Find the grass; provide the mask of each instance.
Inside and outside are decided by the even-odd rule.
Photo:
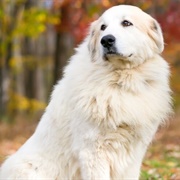
[[[179,174],[180,172],[180,159],[175,157],[164,154],[162,158],[161,159],[153,157],[155,158],[151,159],[146,159],[143,164],[143,168],[141,174],[141,178],[139,179],[145,180],[143,179],[150,180],[167,180],[180,178]],[[180,152],[178,152],[179,154],[180,156]]]

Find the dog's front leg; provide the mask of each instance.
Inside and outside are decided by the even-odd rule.
[[[95,179],[102,180],[109,180],[110,178],[110,169],[108,161],[105,155],[105,153],[100,150],[92,151],[88,149],[83,149],[85,150],[81,150],[81,151],[79,154],[80,167],[82,179],[85,180],[97,180]]]

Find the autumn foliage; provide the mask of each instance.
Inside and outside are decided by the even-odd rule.
[[[180,101],[180,93],[179,80],[180,48],[179,44],[180,38],[180,1],[176,0],[161,0],[153,1],[147,0],[143,1],[139,0],[66,0],[46,0],[42,1],[30,0],[2,0],[0,3],[0,23],[3,25],[0,31],[0,103],[1,107],[0,114],[10,114],[10,112],[26,111],[33,112],[37,107],[37,111],[44,108],[53,85],[60,77],[64,65],[72,53],[72,48],[82,41],[86,35],[90,22],[96,19],[102,14],[104,10],[112,6],[122,4],[128,4],[138,6],[150,14],[158,20],[162,27],[165,39],[165,57],[171,64],[173,68],[172,85],[174,92],[175,90],[176,104],[178,105]],[[50,36],[54,35],[54,40]],[[30,86],[26,83],[29,82]]]

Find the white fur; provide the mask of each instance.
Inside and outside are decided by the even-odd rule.
[[[0,175],[0,179],[51,179],[55,180],[68,179],[82,179],[86,180],[95,179],[138,179],[140,174],[140,169],[143,158],[147,148],[153,137],[159,125],[167,118],[171,111],[171,101],[169,85],[169,69],[168,65],[159,54],[163,49],[163,40],[161,30],[157,22],[138,8],[132,6],[121,5],[112,8],[106,11],[97,21],[92,24],[90,33],[84,42],[77,48],[76,53],[71,59],[65,70],[63,79],[55,86],[50,102],[35,132],[29,140],[13,155],[5,161],[1,168]],[[120,56],[110,56],[105,60],[103,57],[103,49],[100,43],[101,37],[112,33],[116,38],[116,46]],[[133,23],[133,26],[123,27],[121,23],[123,19],[127,19]],[[103,31],[99,30],[102,24],[106,24],[107,28]],[[153,29],[152,24],[157,26]],[[131,57],[127,56],[132,53]]]

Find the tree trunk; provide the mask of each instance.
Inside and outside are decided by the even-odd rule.
[[[0,117],[4,111],[3,106],[3,69],[1,63],[0,66]]]
[[[58,33],[57,31],[56,38],[55,56],[54,61],[54,84],[56,83],[58,79],[62,78],[63,73],[63,69],[66,64],[67,63],[69,58],[73,51],[73,48],[74,44],[73,39],[70,33],[68,32]]]

